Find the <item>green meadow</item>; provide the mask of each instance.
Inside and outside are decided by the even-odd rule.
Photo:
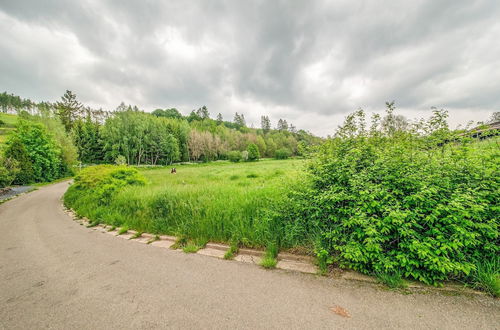
[[[140,173],[145,179],[145,185],[129,185],[117,190],[106,201],[97,202],[99,193],[88,189],[70,189],[65,197],[66,204],[78,211],[79,215],[115,226],[126,226],[132,229],[160,234],[170,234],[205,241],[229,242],[234,239],[247,246],[262,247],[267,244],[270,225],[264,213],[269,205],[284,197],[291,184],[300,179],[304,166],[305,160],[263,160],[256,162],[232,163],[225,161],[188,165],[176,165],[177,174],[170,173],[171,168],[147,169],[140,169]]]

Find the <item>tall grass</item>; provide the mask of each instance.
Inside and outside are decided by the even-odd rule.
[[[258,162],[244,163],[217,162],[206,164],[177,166],[177,174],[170,174],[170,168],[142,170],[141,174],[146,178],[147,184],[143,186],[131,185],[118,190],[107,203],[96,203],[96,197],[87,191],[69,190],[65,197],[66,203],[84,216],[115,226],[127,226],[132,229],[159,234],[169,234],[197,239],[207,239],[212,241],[225,242],[236,240],[247,246],[262,247],[266,246],[269,240],[270,225],[264,213],[270,204],[282,198],[288,190],[288,186],[297,180],[298,175],[302,170],[304,160],[289,160],[283,161],[267,160]]]

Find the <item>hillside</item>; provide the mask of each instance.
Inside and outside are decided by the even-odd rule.
[[[0,145],[4,144],[7,138],[7,135],[13,130],[14,130],[17,120],[17,115],[8,114],[0,113]]]

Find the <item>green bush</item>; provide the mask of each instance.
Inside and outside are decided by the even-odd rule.
[[[250,143],[247,148],[248,156],[247,160],[250,161],[255,161],[259,160],[260,156],[259,150],[256,144]]]
[[[20,171],[16,177],[14,183],[19,184],[24,184],[35,181],[36,182],[50,181],[60,178],[66,173],[61,158],[61,150],[46,128],[43,124],[25,120],[19,120],[16,131],[11,134],[7,142],[7,147],[5,151],[5,156],[14,159],[19,163]]]
[[[79,203],[93,202],[97,201],[99,205],[108,205],[112,200],[115,194],[123,187],[131,185],[143,185],[145,181],[142,175],[134,168],[124,166],[102,165],[87,167],[78,173],[74,180],[74,184],[70,187],[65,195],[65,203],[72,208]]]
[[[291,151],[289,149],[285,148],[281,148],[281,149],[276,150],[275,154],[275,158],[278,159],[288,159],[291,155]]]
[[[335,138],[329,139],[321,148],[315,161],[310,164],[309,171],[311,178],[310,185],[293,192],[291,199],[279,212],[277,223],[284,228],[300,227],[299,235],[317,235],[317,253],[324,256],[325,250],[338,264],[369,274],[400,274],[430,284],[449,279],[466,277],[474,268],[475,258],[492,259],[499,251],[499,185],[500,151],[497,140],[480,142],[466,137],[454,136],[445,123],[446,113],[437,110],[429,121],[417,124],[406,130],[397,127],[390,107],[384,126],[367,130],[362,111],[350,116]]]
[[[0,156],[0,188],[2,188],[11,185],[19,172],[19,163],[15,160],[11,158],[4,158]]]
[[[240,151],[229,151],[227,155],[228,159],[232,162],[238,162],[242,160],[242,155]]]

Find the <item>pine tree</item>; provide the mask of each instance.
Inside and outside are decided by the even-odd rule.
[[[221,113],[218,113],[217,118],[217,125],[221,125],[223,122],[223,118]]]
[[[65,94],[62,96],[61,101],[57,102],[56,105],[57,113],[59,117],[67,132],[71,131],[72,125],[73,127],[73,122],[77,119],[80,114],[82,108],[82,104],[76,100],[76,94],[73,94],[70,90],[66,90]]]
[[[264,132],[265,133],[269,132],[271,128],[271,125],[270,120],[268,116],[261,116],[261,127]]]

